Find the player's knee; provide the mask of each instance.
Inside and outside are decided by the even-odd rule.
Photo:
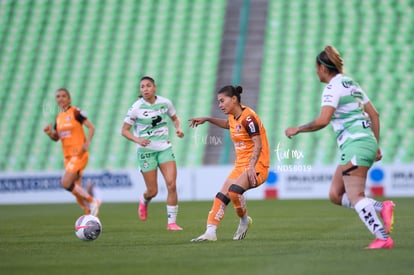
[[[145,193],[146,193],[146,198],[151,198],[155,197],[158,193],[158,188],[156,187],[150,187],[149,189],[148,187]]]
[[[167,190],[169,193],[173,193],[176,192],[176,184],[175,180],[169,180],[171,181],[166,181],[166,184]]]
[[[342,195],[341,195],[336,192],[332,190],[330,190],[329,195],[329,197],[330,201],[334,204],[341,205],[342,199]]]

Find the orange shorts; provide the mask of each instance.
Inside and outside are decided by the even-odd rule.
[[[88,162],[88,152],[84,152],[83,154],[76,156],[72,156],[66,157],[64,161],[65,171],[71,173],[79,173],[83,171],[81,170],[84,170]]]
[[[268,173],[269,167],[265,167],[259,164],[258,163],[255,167],[257,175],[258,180],[257,181],[257,185],[255,186],[258,186],[265,182],[268,176]],[[231,172],[228,177],[230,179],[235,179],[239,178],[240,175],[246,171],[246,167],[235,167]]]

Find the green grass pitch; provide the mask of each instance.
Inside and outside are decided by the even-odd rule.
[[[136,203],[104,203],[101,208],[100,218],[103,225],[103,232],[97,240],[87,243],[76,238],[73,229],[75,221],[82,213],[77,204],[33,205],[0,205],[0,274],[136,274],[215,274],[253,274],[257,275],[268,274],[414,274],[414,198],[396,198],[394,233],[395,248],[390,250],[367,250],[363,248],[372,241],[373,237],[360,221],[355,212],[332,204],[327,200],[278,200],[248,201],[249,214],[254,220],[245,240],[233,241],[232,236],[239,222],[230,203],[226,215],[218,230],[218,242],[191,243],[190,240],[204,232],[206,217],[212,202],[181,202],[178,222],[185,230],[177,232],[166,231],[166,212],[164,203],[153,202],[150,206],[148,221],[142,222],[136,217]]]

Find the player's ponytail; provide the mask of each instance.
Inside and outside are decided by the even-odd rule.
[[[344,73],[343,62],[343,60],[338,50],[334,47],[330,45],[329,45],[325,47],[325,48],[317,57],[317,62],[319,65],[323,65],[332,73]]]

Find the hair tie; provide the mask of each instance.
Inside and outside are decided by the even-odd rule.
[[[322,64],[329,68],[338,70],[338,68],[334,65],[332,65],[328,64],[321,60],[320,55],[318,55],[317,58],[318,61]]]

